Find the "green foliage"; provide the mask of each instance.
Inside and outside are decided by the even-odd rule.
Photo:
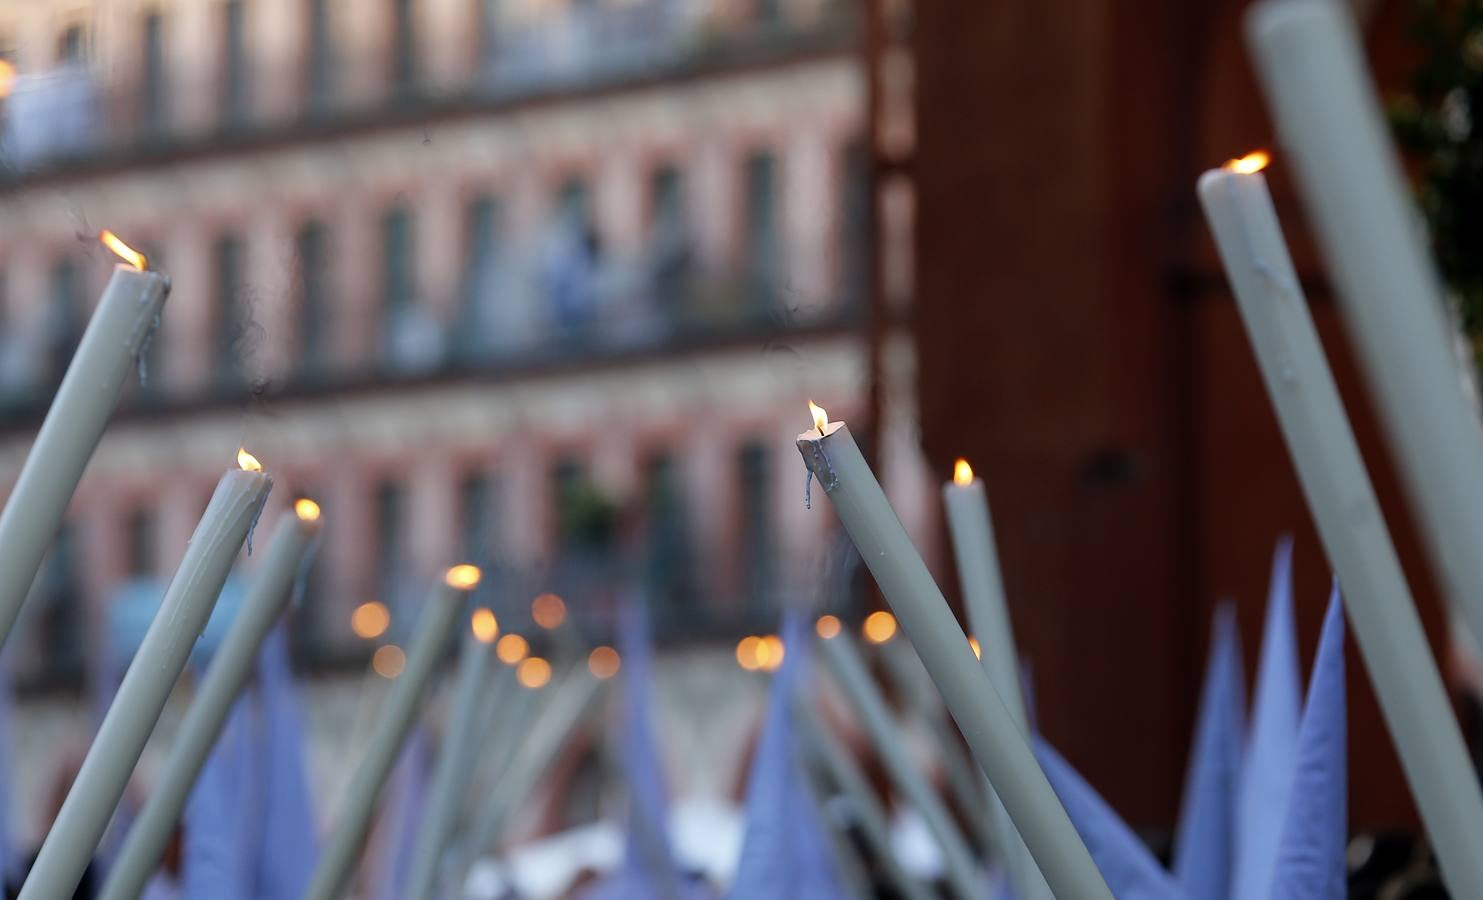
[[[1474,119],[1483,108],[1483,0],[1421,0],[1412,36],[1422,52],[1422,62],[1413,76],[1410,92],[1392,100],[1391,115],[1394,131],[1413,168],[1419,203],[1427,220],[1436,259],[1448,289],[1457,304],[1462,326],[1476,348],[1483,347],[1483,135]]]

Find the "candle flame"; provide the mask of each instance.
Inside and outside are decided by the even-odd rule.
[[[533,656],[520,661],[516,671],[517,679],[521,685],[529,689],[538,689],[544,686],[550,681],[552,672],[549,662],[541,657]]]
[[[621,667],[621,658],[618,652],[611,646],[600,646],[593,649],[589,655],[587,664],[592,675],[600,680],[605,680],[617,674]]]
[[[1263,150],[1259,150],[1247,154],[1242,157],[1230,160],[1224,166],[1225,170],[1240,174],[1253,174],[1259,172],[1270,163],[1270,154]]]
[[[388,608],[382,603],[375,601],[371,601],[360,605],[352,612],[351,623],[352,631],[359,637],[365,639],[372,639],[380,636],[387,630],[390,624],[390,614]]]
[[[306,522],[315,522],[320,518],[321,510],[318,504],[313,500],[309,498],[301,498],[295,501],[294,507],[295,513],[300,520]]]
[[[259,472],[263,471],[263,467],[259,460],[244,448],[239,448],[237,455],[237,462],[239,466],[243,471],[252,472]]]
[[[762,639],[754,635],[749,635],[739,641],[736,650],[736,659],[741,668],[747,671],[754,671],[762,667],[759,658]]]
[[[833,615],[826,615],[820,617],[816,622],[816,631],[819,636],[824,639],[831,639],[837,636],[840,632],[842,627],[839,618]]]
[[[482,577],[482,572],[478,567],[470,564],[461,564],[449,568],[445,574],[445,583],[451,587],[463,590],[470,590],[478,585]]]
[[[976,658],[982,660],[982,650],[981,645],[977,638],[970,636],[968,642]]]
[[[566,607],[562,598],[553,593],[543,593],[534,598],[531,607],[531,614],[534,621],[543,629],[552,630],[558,627],[563,623],[566,613]]]
[[[473,612],[471,618],[471,629],[474,636],[480,643],[487,644],[494,642],[499,632],[499,628],[497,618],[491,610],[481,607]]]
[[[898,626],[895,617],[887,611],[879,610],[868,615],[862,625],[862,633],[868,641],[874,644],[883,644],[889,641],[895,636]]]
[[[146,271],[148,267],[146,256],[130,247],[111,231],[104,229],[99,234],[100,242],[123,260],[131,265],[138,271]]]
[[[955,462],[954,466],[953,479],[954,483],[959,486],[966,486],[971,484],[974,479],[974,474],[970,464],[964,458],[958,458]]]
[[[383,678],[393,679],[400,675],[405,666],[406,659],[404,651],[398,646],[389,644],[378,648],[373,655],[372,664],[374,671]]]
[[[822,436],[829,422],[826,410],[809,399],[808,407],[814,423],[815,428]]]
[[[496,654],[500,661],[508,665],[516,665],[528,656],[529,648],[528,642],[521,635],[510,633],[500,637],[496,645]]]
[[[7,97],[12,91],[17,72],[15,66],[9,61],[4,59],[0,59],[0,99]]]

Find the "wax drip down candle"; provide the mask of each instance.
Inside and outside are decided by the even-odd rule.
[[[1057,897],[1075,900],[1112,896],[1009,710],[969,646],[967,639],[843,421],[830,423],[824,409],[810,402],[815,428],[798,435],[797,446],[812,477],[825,492],[858,551],[924,663],[944,701]]]
[[[133,373],[156,328],[171,283],[167,276],[147,270],[147,259],[106,230],[99,239],[126,260],[115,269],[91,317],[0,516],[0,646],[8,637],[87,465],[100,440],[127,377]]]

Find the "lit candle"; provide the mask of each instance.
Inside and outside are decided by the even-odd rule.
[[[975,840],[984,850],[988,850],[993,839],[990,833],[991,823],[986,805],[985,778],[968,757],[951,724],[943,713],[941,705],[922,666],[908,641],[887,641],[878,646],[878,653],[898,691],[906,700],[907,721],[925,728],[935,746],[947,785],[963,818],[971,828]]]
[[[0,516],[0,646],[4,643],[29,592],[50,545],[61,526],[69,502],[102,435],[126,378],[132,373],[156,327],[170,284],[167,276],[146,270],[144,260],[106,231],[102,237],[130,255],[133,265],[118,264],[89,322]]]
[[[1319,340],[1284,241],[1265,180],[1258,167],[1236,161],[1221,170],[1206,172],[1199,181],[1199,195],[1322,541],[1338,575],[1349,620],[1422,817],[1454,896],[1483,896],[1483,859],[1474,846],[1483,832],[1483,800],[1461,734]]]
[[[185,554],[125,675],[19,895],[26,900],[48,900],[72,896],[100,840],[161,711],[213,609],[222,588],[273,484],[246,450],[239,451],[240,469],[224,473],[186,548]]]
[[[155,871],[176,828],[192,788],[223,727],[232,706],[252,675],[260,646],[288,603],[306,552],[319,529],[319,508],[312,500],[299,499],[294,512],[283,517],[276,528],[260,570],[256,572],[244,602],[209,667],[179,729],[159,780],[142,811],[130,826],[124,844],[109,871],[101,900],[134,900],[141,895]]]
[[[902,868],[892,844],[888,816],[866,777],[849,753],[827,729],[821,725],[811,710],[798,708],[793,717],[808,753],[824,767],[835,786],[850,802],[862,835],[876,861],[881,864],[884,875],[906,900],[930,900],[932,895],[921,883]],[[820,634],[827,639],[837,635],[838,631],[825,628]]]
[[[1349,10],[1336,3],[1257,3],[1247,20],[1249,43],[1284,147],[1298,175],[1296,180],[1337,290],[1346,325],[1366,374],[1432,558],[1452,606],[1461,613],[1475,637],[1483,637],[1483,442],[1479,438],[1478,409],[1465,397],[1441,291],[1425,243],[1425,236],[1388,133]],[[1452,832],[1454,841],[1476,837]]]
[[[969,625],[978,643],[975,652],[1021,733],[1028,735],[1027,713],[1020,682],[1018,656],[999,564],[987,495],[983,482],[975,476],[967,459],[956,460],[952,481],[942,487],[944,506]],[[1050,889],[990,785],[988,811],[998,848],[1016,890],[1016,896],[1028,900],[1051,897]]]
[[[830,499],[847,532],[928,669],[949,710],[1057,896],[1069,900],[1112,896],[1039,766],[1025,738],[973,652],[940,591],[895,514],[844,423],[829,423],[823,410],[810,404],[817,428],[799,435],[797,444],[809,472]]]
[[[480,706],[487,690],[488,673],[493,659],[492,645],[499,631],[493,613],[486,609],[475,611],[471,631],[461,651],[458,678],[454,691],[453,704],[419,831],[414,844],[403,896],[417,900],[434,896],[441,857],[453,828],[465,788],[475,766],[479,745]]]
[[[942,853],[946,875],[956,895],[963,898],[983,898],[987,896],[984,880],[979,876],[969,846],[940,799],[909,757],[906,741],[850,637],[842,634],[821,641],[826,667],[857,715],[894,784],[921,815],[936,839]]]
[[[561,684],[517,744],[516,752],[487,799],[472,834],[472,841],[465,847],[458,869],[463,871],[498,839],[507,819],[529,792],[542,781],[550,767],[556,762],[561,748],[575,729],[590,717],[605,692],[601,689],[611,675],[597,677],[574,670]]]
[[[338,819],[305,894],[305,900],[336,900],[344,891],[347,878],[364,841],[379,794],[414,723],[422,695],[433,674],[444,647],[457,624],[467,595],[478,583],[481,574],[475,566],[461,565],[450,568],[426,599],[409,652],[390,687],[383,709],[369,738],[365,752],[348,785]]]

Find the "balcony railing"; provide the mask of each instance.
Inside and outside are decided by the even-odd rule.
[[[410,58],[398,64],[395,47],[370,55],[325,48],[320,55],[288,59],[249,59],[246,72],[223,72],[217,59],[209,71],[185,71],[167,57],[157,78],[141,72],[109,73],[117,80],[105,80],[95,68],[79,64],[19,76],[9,97],[0,101],[0,178],[16,179],[122,154],[151,154],[174,148],[300,136],[341,126],[483,109],[526,100],[672,79],[718,67],[785,58],[808,50],[846,48],[854,32],[853,3],[827,3],[823,14],[806,22],[781,21],[714,29],[699,21],[676,0],[645,0],[635,3],[568,6],[564,14],[484,34],[477,56],[456,77],[430,75],[429,60]]]

